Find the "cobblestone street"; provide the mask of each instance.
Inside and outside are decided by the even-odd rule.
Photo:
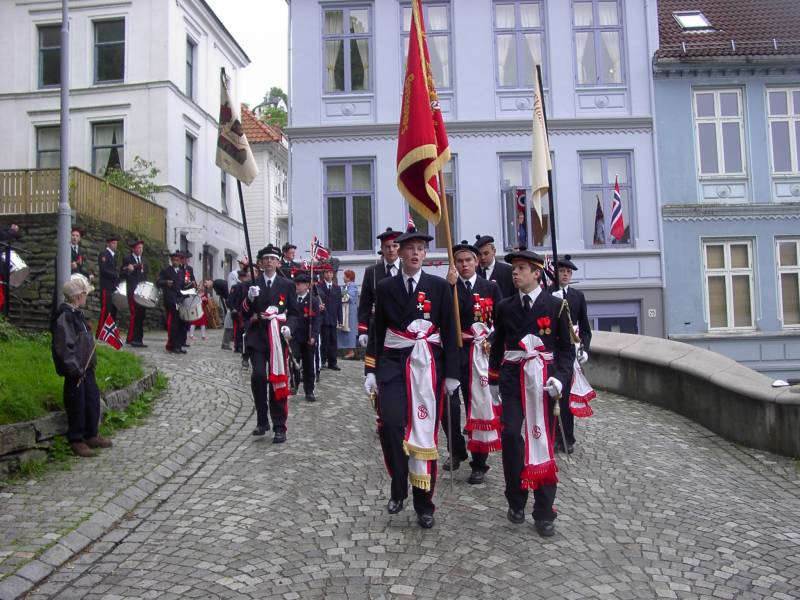
[[[570,464],[561,457],[556,536],[545,541],[535,533],[532,520],[518,526],[507,522],[499,453],[490,457],[491,469],[483,486],[467,485],[468,466],[456,472],[454,493],[450,494],[449,475],[440,470],[435,528],[420,530],[411,507],[392,517],[386,513],[388,482],[375,433],[375,419],[362,388],[361,363],[340,360],[341,372],[324,371],[315,404],[306,403],[301,394],[290,399],[287,444],[272,445],[271,436],[251,437],[254,420],[248,373],[241,373],[239,355],[219,350],[219,332],[212,332],[209,342],[195,341],[187,356],[164,354],[162,335],[147,334],[145,356],[169,376],[169,387],[144,425],[117,433],[113,448],[95,459],[78,461],[70,471],[51,471],[38,479],[0,489],[0,577],[0,598],[11,598],[30,581],[42,581],[26,597],[30,599],[209,598],[567,598],[683,598],[790,599],[800,597],[800,474],[794,461],[733,445],[678,415],[635,401],[604,393],[593,403],[596,415],[577,424],[578,446]]]

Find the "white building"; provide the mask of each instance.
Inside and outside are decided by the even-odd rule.
[[[270,126],[262,121],[252,112],[242,105],[241,112],[242,124],[259,170],[258,175],[249,186],[243,186],[243,195],[251,246],[254,254],[269,242],[280,246],[288,241],[288,200],[287,195],[288,173],[288,144],[279,127]]]
[[[596,328],[663,336],[663,279],[654,151],[651,58],[659,42],[655,3],[641,0],[425,0],[424,5],[432,67],[454,157],[446,174],[447,193],[452,199],[453,240],[474,240],[476,234],[492,234],[501,253],[516,244],[517,194],[524,202],[530,178],[533,64],[542,63],[553,160],[559,253],[571,253]],[[409,213],[396,187],[396,149],[411,4],[403,0],[290,0],[290,119],[286,134],[290,141],[290,238],[299,246],[316,233],[341,258],[344,265],[360,270],[375,259],[375,235],[389,226],[402,229]],[[626,229],[622,240],[611,242],[610,211],[615,175],[619,175]],[[549,231],[534,231],[532,247],[550,250]],[[445,258],[442,232],[437,230],[430,257]],[[602,220],[602,236],[595,237],[595,225]]]
[[[156,182],[164,187],[155,200],[167,209],[166,245],[191,250],[196,273],[209,277],[222,277],[243,250],[243,232],[234,181],[214,165],[220,94],[220,70],[223,66],[232,80],[231,89],[235,91],[237,71],[250,63],[247,56],[204,0],[113,0],[100,3],[87,0],[72,0],[70,4],[70,165],[101,175],[110,167],[132,168],[136,156],[153,162],[160,171]],[[59,80],[61,1],[32,0],[24,2],[0,2],[0,18],[4,33],[0,40],[0,169],[50,168],[59,166]]]

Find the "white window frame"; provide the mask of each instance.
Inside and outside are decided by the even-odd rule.
[[[800,106],[794,107],[794,93],[800,93],[800,87],[788,87],[772,88],[768,87],[765,91],[766,95],[765,100],[767,110],[768,122],[769,148],[771,165],[771,172],[773,176],[800,176],[800,163],[798,156],[800,141],[797,129],[800,119]],[[775,167],[774,148],[772,134],[772,126],[773,122],[789,122],[789,144],[790,164],[793,170],[787,171],[776,171]],[[787,96],[787,115],[771,115],[770,110],[769,94],[775,92],[784,92]]]
[[[374,94],[376,75],[374,71],[375,42],[374,23],[374,4],[357,0],[353,2],[339,3],[321,3],[321,17],[320,27],[322,60],[321,58],[322,73],[321,88],[323,96],[348,95],[367,95]],[[343,40],[343,72],[344,90],[326,90],[327,71],[326,42],[334,40]],[[364,90],[352,90],[351,52],[349,41],[363,39],[368,40],[367,65],[368,63],[367,83]],[[368,33],[350,33],[347,26],[350,10],[368,10]],[[329,10],[343,10],[343,33],[329,34],[325,32],[325,13]]]
[[[195,39],[187,34],[186,39],[186,62],[185,66],[186,70],[186,94],[190,99],[195,99],[197,94],[197,52],[198,45]]]
[[[450,0],[431,0],[423,6],[423,15],[426,27],[426,38],[447,37],[448,53],[449,85],[445,86],[439,82],[435,82],[437,92],[453,93],[455,86],[454,80],[455,76],[453,41],[452,37],[453,33],[453,7]],[[410,31],[404,29],[405,25],[404,16],[405,10],[411,10],[411,2],[402,0],[400,7],[401,29],[400,33],[401,65],[402,87],[405,76],[407,57],[406,43],[410,38]],[[438,30],[428,31],[428,14],[430,9],[438,7],[445,7],[448,13],[447,30]]]
[[[798,284],[800,284],[800,264],[791,266],[782,266],[780,263],[780,252],[779,245],[782,243],[789,243],[794,242],[796,246],[797,257],[800,258],[800,238],[794,238],[776,238],[775,243],[775,252],[777,273],[778,301],[778,317],[782,324],[782,328],[787,329],[796,330],[800,329],[800,323],[794,324],[785,324],[783,320],[784,316],[783,304],[782,281],[781,275],[786,274],[794,274],[798,279]]]
[[[755,329],[756,312],[755,293],[755,279],[753,245],[753,238],[736,238],[726,239],[704,238],[701,241],[701,247],[703,266],[703,282],[705,315],[708,331],[712,332],[731,331],[751,331]],[[751,324],[747,326],[735,326],[732,277],[742,275],[749,275],[749,283]],[[726,311],[727,327],[711,327],[709,287],[708,282],[709,277],[725,276]],[[748,260],[749,268],[731,268],[730,245],[744,245],[748,247]],[[707,262],[707,246],[723,246],[725,267],[709,269]]]
[[[697,158],[697,171],[700,179],[715,179],[737,177],[746,177],[748,168],[745,141],[745,110],[741,88],[721,88],[707,89],[699,88],[692,91],[692,109],[694,120],[695,149]],[[739,127],[739,136],[742,168],[742,172],[729,172],[725,170],[724,145],[722,131],[723,123],[737,123]],[[717,173],[703,173],[700,146],[699,125],[708,123],[715,124],[717,151]],[[720,102],[720,93],[736,93],[739,106],[739,117],[721,117]],[[697,113],[697,98],[698,94],[714,94],[715,117],[699,117]],[[724,167],[721,171],[720,166]]]
[[[194,183],[195,173],[194,166],[196,155],[196,150],[197,138],[186,130],[185,135],[185,144],[184,161],[185,165],[184,178],[184,194],[189,197],[194,197]],[[191,155],[188,154],[191,148]]]

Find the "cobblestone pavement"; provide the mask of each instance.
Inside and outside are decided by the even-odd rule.
[[[457,471],[454,494],[443,472],[437,490],[436,527],[421,531],[410,507],[394,517],[385,513],[388,485],[374,429],[374,417],[361,389],[360,364],[343,360],[340,374],[324,370],[315,405],[295,396],[290,402],[288,443],[278,446],[249,435],[254,423],[247,375],[240,374],[238,355],[218,351],[218,337],[196,343],[187,356],[166,355],[151,334],[146,355],[170,375],[170,388],[146,425],[116,435],[114,448],[95,460],[79,462],[72,471],[49,473],[39,481],[1,490],[0,548],[6,573],[42,546],[88,518],[93,530],[70,534],[16,574],[0,582],[0,598],[13,597],[14,584],[26,589],[24,577],[37,582],[67,557],[50,555],[57,548],[83,550],[44,579],[27,597],[38,600],[46,598],[384,598],[766,598],[800,598],[800,475],[792,460],[737,447],[673,413],[607,393],[594,402],[596,416],[578,423],[579,443],[571,463],[560,460],[557,535],[547,540],[537,537],[531,521],[517,526],[507,522],[499,454],[490,458],[491,469],[483,486],[467,485],[468,468]]]

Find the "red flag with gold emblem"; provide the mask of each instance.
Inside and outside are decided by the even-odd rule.
[[[438,224],[442,215],[437,174],[450,159],[449,143],[435,88],[427,45],[421,0],[412,0],[412,11],[406,72],[404,82],[402,107],[398,139],[397,162],[397,180],[398,188],[409,204],[413,208],[431,223]]]

